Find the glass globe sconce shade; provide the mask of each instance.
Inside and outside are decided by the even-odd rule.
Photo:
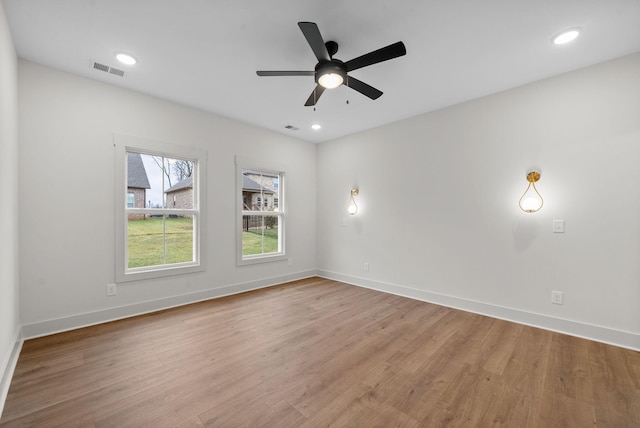
[[[529,213],[533,213],[538,211],[542,208],[543,204],[543,199],[536,187],[535,184],[539,180],[541,176],[540,172],[536,171],[532,171],[527,174],[526,178],[529,184],[528,184],[527,188],[521,197],[519,201],[519,206],[522,211]]]
[[[354,215],[357,213],[358,209],[357,205],[355,201],[354,196],[358,195],[359,193],[359,189],[357,188],[353,188],[350,192],[350,196],[349,203],[347,209],[347,210],[350,215]]]

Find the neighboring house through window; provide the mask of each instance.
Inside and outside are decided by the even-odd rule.
[[[193,176],[189,176],[175,184],[164,192],[167,194],[168,208],[189,208],[193,206]]]
[[[146,190],[151,188],[150,186],[146,171],[141,155],[138,153],[127,153],[127,208],[144,208],[146,199]],[[143,218],[138,214],[130,214],[135,218]]]

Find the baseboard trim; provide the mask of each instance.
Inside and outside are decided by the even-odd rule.
[[[16,330],[14,344],[9,354],[7,355],[3,364],[0,368],[0,418],[1,418],[11,382],[18,360],[22,348],[23,342],[20,329]]]
[[[440,305],[530,326],[583,338],[629,349],[640,352],[640,334],[631,332],[617,330],[605,327],[550,316],[491,304],[412,288],[399,285],[370,280],[319,269],[317,275],[324,278],[338,281],[353,285]]]
[[[171,308],[249,291],[316,276],[316,269],[288,274],[246,282],[227,285],[222,287],[150,301],[143,302],[60,318],[29,324],[22,326],[22,336],[25,340],[49,335],[103,323],[136,316]]]
[[[312,270],[304,271],[242,283],[232,284],[213,289],[118,307],[30,324],[23,325],[20,337],[25,340],[135,316],[184,305],[254,290],[310,277],[317,276],[375,290],[509,321],[570,335],[630,349],[640,352],[640,334],[550,316],[437,293],[417,289],[400,285],[371,280],[324,270]],[[20,339],[18,354],[23,343]],[[1,381],[5,381],[7,368]]]

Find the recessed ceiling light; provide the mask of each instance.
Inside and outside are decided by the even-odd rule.
[[[310,127],[314,130],[316,130],[316,131],[321,129],[321,125],[319,124],[314,124]]]
[[[116,59],[122,63],[126,65],[133,65],[137,63],[137,60],[132,56],[131,55],[119,52],[115,54]]]
[[[580,28],[573,28],[562,32],[558,34],[552,38],[553,44],[560,45],[568,43],[572,41],[578,37],[580,33]]]

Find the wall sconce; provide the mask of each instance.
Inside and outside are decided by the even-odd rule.
[[[351,189],[350,194],[349,204],[347,209],[349,214],[354,216],[357,212],[358,208],[356,203],[354,197],[355,196],[359,194],[359,189],[355,187]]]
[[[527,174],[526,178],[529,183],[527,188],[521,197],[519,201],[520,209],[528,213],[533,213],[538,211],[542,208],[543,204],[543,199],[536,187],[535,184],[539,180],[541,176],[540,172],[536,171],[532,171]]]

